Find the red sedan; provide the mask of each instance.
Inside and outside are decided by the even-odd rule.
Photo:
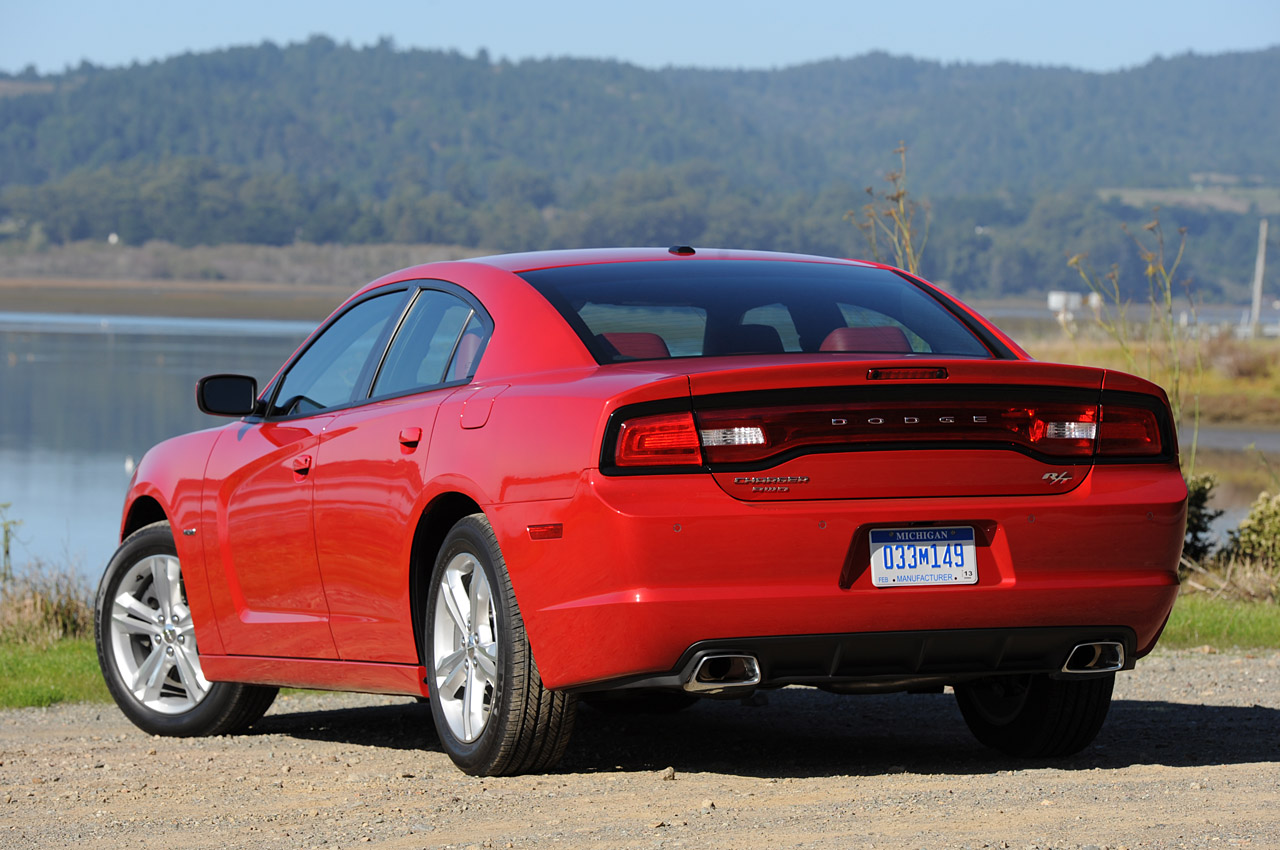
[[[97,645],[106,681],[123,712],[151,734],[204,735],[242,730],[265,713],[280,685],[427,696],[443,748],[464,771],[484,775],[546,770],[566,749],[579,697],[608,709],[677,709],[695,701],[800,683],[846,693],[954,689],[966,722],[981,741],[1015,755],[1046,756],[1076,752],[1093,740],[1109,708],[1114,677],[1153,648],[1175,600],[1186,497],[1168,403],[1160,387],[1120,372],[1036,362],[1000,331],[948,294],[901,271],[867,261],[680,248],[533,253],[418,266],[375,280],[342,305],[261,390],[250,376],[211,375],[196,387],[200,409],[236,421],[159,444],[139,464],[125,503],[120,548],[106,569],[97,598]]]

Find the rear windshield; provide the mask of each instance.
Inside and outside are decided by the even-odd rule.
[[[634,360],[756,354],[809,353],[991,357],[993,353],[963,321],[923,288],[895,273],[881,269],[831,263],[727,260],[696,260],[600,264],[536,270],[521,275],[557,308],[601,364]]]

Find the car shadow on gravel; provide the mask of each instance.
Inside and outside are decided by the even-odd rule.
[[[255,735],[282,735],[298,739],[353,744],[404,750],[441,750],[429,707],[424,703],[406,702],[388,705],[323,710],[274,713],[255,723],[249,733]]]
[[[1097,740],[1082,753],[1058,760],[1018,760],[979,745],[969,732],[951,694],[913,695],[839,696],[802,688],[769,693],[767,706],[706,701],[676,716],[616,718],[585,709],[580,712],[576,736],[560,769],[573,771],[661,769],[669,765],[684,771],[709,771],[756,777],[817,777],[829,775],[878,775],[893,772],[975,774],[1040,767],[1079,770],[1147,764],[1186,766],[1280,762],[1280,744],[1274,732],[1280,727],[1280,710],[1260,706],[1242,707],[1175,704],[1161,701],[1117,700]]]
[[[620,716],[581,706],[571,746],[556,771],[580,773],[650,771],[673,767],[679,772],[709,772],[765,778],[912,773],[983,774],[1040,767],[1074,770],[1156,764],[1176,767],[1280,762],[1280,710],[1261,706],[1218,706],[1117,699],[1097,740],[1081,754],[1059,760],[1016,760],[979,745],[969,733],[951,694],[839,696],[812,689],[792,688],[768,693],[766,705],[707,700],[675,714]],[[441,751],[428,707],[417,702],[382,706],[272,714],[254,726],[254,733],[398,749]]]

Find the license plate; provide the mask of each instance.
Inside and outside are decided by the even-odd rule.
[[[977,570],[975,535],[972,527],[915,527],[871,530],[869,537],[873,586],[890,587],[977,584]]]

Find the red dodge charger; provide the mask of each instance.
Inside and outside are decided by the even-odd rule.
[[[1076,753],[1095,737],[1108,712],[1114,677],[1152,649],[1173,606],[1186,513],[1174,425],[1161,388],[1120,372],[1036,362],[1000,331],[950,295],[899,270],[871,262],[683,247],[531,253],[425,265],[394,272],[362,288],[337,310],[262,389],[251,376],[211,375],[196,386],[199,408],[236,421],[158,444],[139,463],[125,503],[119,549],[105,570],[97,599],[97,648],[107,684],[124,713],[148,733],[201,736],[242,730],[264,714],[280,686],[427,696],[443,749],[469,774],[505,774],[548,769],[567,747],[579,698],[608,710],[666,710],[793,684],[850,694],[953,689],[966,722],[981,742],[1013,754],[1040,757]]]

